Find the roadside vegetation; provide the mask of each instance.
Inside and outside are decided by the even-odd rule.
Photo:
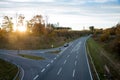
[[[54,51],[49,51],[45,53],[56,54],[57,54],[62,50],[56,50]]]
[[[18,54],[19,56],[30,59],[37,60],[44,60],[46,59],[40,56],[31,55],[27,54]]]
[[[70,27],[62,27],[56,26],[56,24],[47,24],[43,23],[45,22],[42,15],[36,15],[32,18],[29,20],[25,22],[27,22],[27,25],[25,26],[22,24],[26,21],[23,20],[26,18],[22,15],[18,15],[18,23],[17,21],[18,26],[15,28],[19,28],[16,30],[14,30],[14,25],[16,25],[12,22],[11,18],[12,20],[12,18],[8,16],[4,16],[3,19],[5,21],[7,21],[2,24],[4,26],[0,27],[0,45],[1,43],[0,48],[3,49],[23,49],[21,50],[30,49],[44,49],[57,47],[63,45],[65,43],[75,39],[85,34],[87,34],[90,32],[88,31],[72,31]],[[27,29],[25,31],[24,27],[25,28]],[[21,29],[22,27],[23,29]]]
[[[87,44],[89,51],[94,63],[97,70],[98,74],[99,75],[101,80],[105,80],[109,79],[114,80],[120,80],[120,51],[119,53],[120,49],[120,24],[117,24],[117,25],[111,28],[103,30],[101,29],[95,29],[92,31],[93,35],[92,38],[90,38],[87,42]]]
[[[0,59],[0,80],[13,80],[13,79],[17,73],[18,72],[18,68],[14,65],[10,63]]]
[[[71,41],[82,36],[86,33],[87,34],[90,32],[86,31],[71,31],[57,30],[57,31],[53,29],[50,31],[46,29],[44,29],[48,32],[46,33],[41,35],[41,30],[39,34],[40,35],[34,35],[38,33],[34,32],[30,33],[32,32],[8,32],[4,30],[0,30],[0,45],[1,43],[0,48],[3,49],[23,49],[21,50],[25,49],[23,50],[28,49],[45,49],[58,47],[63,45],[67,42]]]

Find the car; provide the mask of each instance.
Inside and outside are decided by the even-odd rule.
[[[70,45],[67,43],[63,45],[65,46],[63,47],[68,47]]]

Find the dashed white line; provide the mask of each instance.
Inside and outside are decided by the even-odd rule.
[[[64,63],[65,64],[67,60],[65,60]]]
[[[51,63],[55,62],[53,61],[52,59]]]
[[[77,62],[76,60],[75,63],[75,67],[77,63]]]
[[[79,53],[78,51],[77,54]]]
[[[36,80],[39,76],[40,75],[36,75],[33,79],[34,80]]]
[[[56,58],[57,57],[53,58],[56,59]]]
[[[70,55],[67,56],[67,57],[68,58]]]
[[[62,68],[60,68],[57,74],[58,76],[62,70]]]
[[[59,55],[56,56],[59,57]]]
[[[78,55],[76,55],[76,60],[78,57]]]
[[[40,71],[43,72],[45,71],[45,68],[44,68]]]
[[[73,71],[73,76],[72,74],[73,78],[75,74],[75,68]]]
[[[49,64],[47,64],[47,67],[51,65]]]

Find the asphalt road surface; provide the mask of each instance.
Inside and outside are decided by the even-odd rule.
[[[54,64],[50,66],[52,67],[48,67],[50,68],[46,70],[46,68],[44,68],[40,71],[42,72],[37,75],[36,74],[36,78],[35,76],[36,80],[92,80],[91,72],[89,66],[87,56],[85,45],[85,44],[87,37],[83,37],[79,39],[78,39],[71,44],[65,51],[61,53],[60,57],[58,58],[56,62],[52,63]]]
[[[91,71],[89,67],[85,45],[86,39],[89,37],[82,37],[70,43],[68,47],[61,47],[61,51],[62,50],[59,54],[52,54],[46,53],[47,51],[58,50],[59,48],[52,49],[48,50],[23,50],[19,52],[21,53],[35,55],[42,56],[46,58],[46,60],[34,60],[23,58],[19,56],[17,56],[18,52],[14,50],[0,50],[0,58],[4,59],[10,62],[14,63],[18,65],[22,68],[22,76],[21,80],[93,80],[92,78]]]

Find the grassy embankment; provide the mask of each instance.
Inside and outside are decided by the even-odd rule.
[[[18,54],[19,56],[30,59],[37,60],[43,60],[46,59],[40,56],[31,55],[25,54]]]
[[[14,65],[10,63],[0,59],[0,80],[13,80],[13,79],[16,75],[18,71],[18,68]]]
[[[114,59],[108,55],[108,54],[103,48],[101,45],[101,44],[96,43],[91,37],[89,40],[88,38],[87,45],[88,49],[91,56],[95,65],[96,69],[101,80],[107,80],[107,77],[104,76],[106,72],[105,66],[106,64],[109,70],[110,70],[110,74],[111,74],[113,80],[119,80],[120,79],[119,72],[116,65],[114,63]]]

